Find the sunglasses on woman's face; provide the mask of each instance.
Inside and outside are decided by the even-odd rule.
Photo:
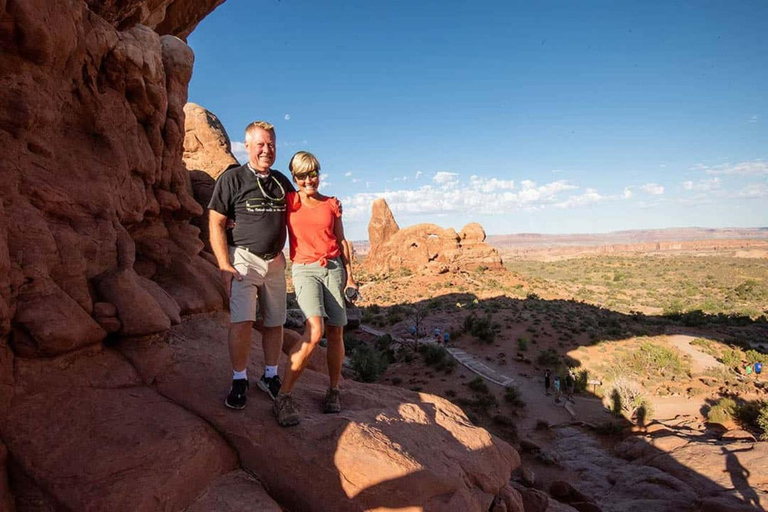
[[[302,174],[296,174],[295,177],[296,180],[304,180],[308,178],[315,178],[319,176],[319,172],[317,171],[310,171],[310,172]]]

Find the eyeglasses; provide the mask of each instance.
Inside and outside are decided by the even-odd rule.
[[[310,171],[310,172],[302,174],[298,174],[294,175],[295,179],[298,180],[304,180],[308,178],[315,178],[319,176],[319,171]]]

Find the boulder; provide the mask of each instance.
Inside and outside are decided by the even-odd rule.
[[[232,153],[230,140],[226,130],[214,113],[194,103],[188,103],[184,106],[185,122],[184,129],[185,129],[183,161],[188,172],[202,171],[214,181],[225,170],[234,164],[239,163]]]

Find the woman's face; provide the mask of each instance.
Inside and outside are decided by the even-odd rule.
[[[295,175],[295,181],[297,184],[299,191],[304,193],[307,196],[312,196],[317,193],[320,181],[320,176],[318,171],[312,171],[302,175]]]

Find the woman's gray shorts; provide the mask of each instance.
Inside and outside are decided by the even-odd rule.
[[[346,283],[346,274],[341,257],[327,259],[327,266],[323,267],[317,262],[308,264],[294,263],[292,267],[293,282],[296,293],[296,298],[305,320],[312,317],[326,317],[329,325],[342,327],[347,324],[346,309],[343,291]]]

